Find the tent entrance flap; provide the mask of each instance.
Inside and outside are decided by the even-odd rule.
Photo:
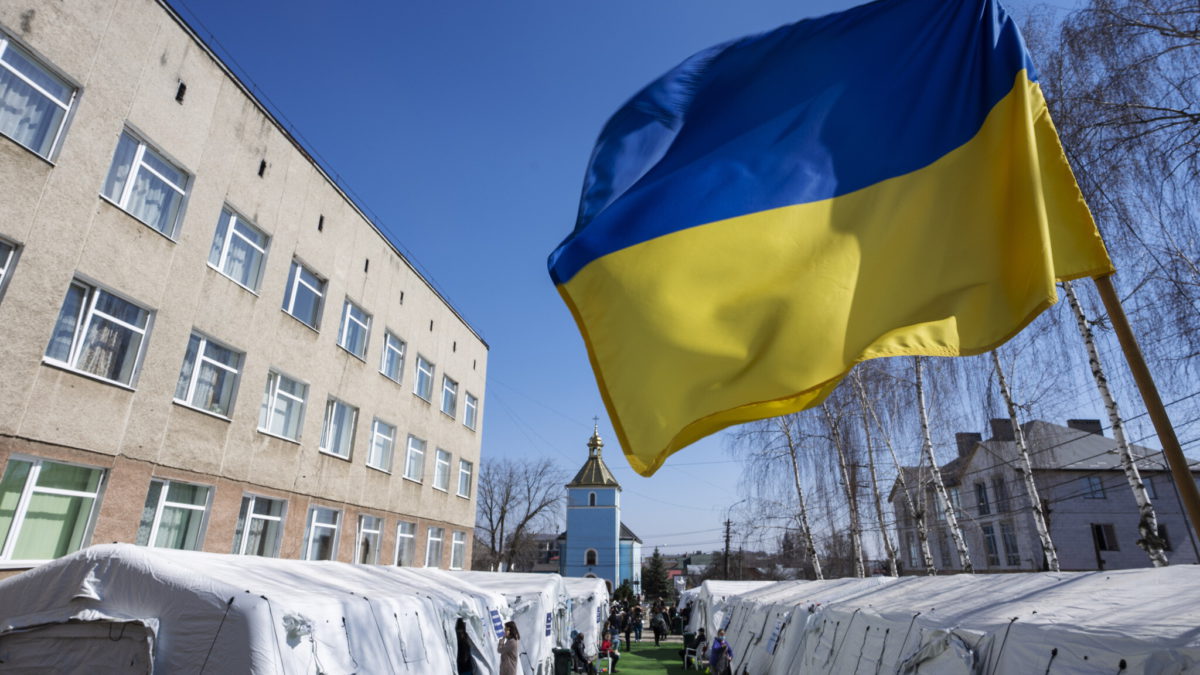
[[[152,671],[152,633],[143,623],[135,621],[70,621],[65,623],[45,624],[0,635],[0,671],[17,675],[52,672],[65,673],[93,673],[99,675],[149,675]]]

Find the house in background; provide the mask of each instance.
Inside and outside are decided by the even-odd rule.
[[[61,3],[15,0],[0,5],[0,426],[0,574],[21,570],[96,542],[120,542],[225,553],[457,568],[469,564],[488,345],[165,1],[119,0]]]
[[[1035,420],[1021,425],[1029,447],[1035,483],[1046,513],[1050,533],[1062,570],[1102,570],[1150,566],[1145,552],[1137,546],[1139,514],[1113,440],[1103,435],[1099,420],[1068,420],[1067,427]],[[958,455],[940,468],[965,537],[972,563],[977,571],[997,572],[1042,570],[1045,564],[1029,503],[1016,442],[1009,419],[992,419],[990,438],[984,441],[979,433],[957,433]],[[1200,548],[1184,513],[1162,452],[1132,445],[1138,468],[1156,511],[1160,532],[1170,545],[1166,553],[1172,563],[1196,563],[1200,558]],[[931,551],[938,570],[961,570],[940,502],[935,497],[928,468],[904,467],[904,473],[916,504],[925,503]],[[902,563],[909,572],[923,569],[915,523],[897,480],[889,496],[896,517]],[[1193,462],[1193,477],[1200,474]]]

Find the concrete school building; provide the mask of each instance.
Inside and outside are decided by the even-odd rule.
[[[567,529],[560,537],[559,565],[561,575],[567,577],[589,577],[602,579],[608,584],[610,592],[615,591],[624,581],[629,581],[635,594],[641,594],[641,556],[642,541],[621,521],[620,504],[621,488],[602,458],[603,443],[596,427],[587,444],[588,456],[582,467],[567,486]]]
[[[451,568],[469,567],[488,346],[165,1],[124,0],[60,3],[14,0],[0,6],[0,576],[101,542],[265,556]]]

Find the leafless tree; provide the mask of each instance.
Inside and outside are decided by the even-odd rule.
[[[563,471],[551,462],[539,459],[498,459],[484,462],[481,467],[478,490],[477,539],[485,548],[483,556],[488,562],[488,569],[505,571],[511,570],[515,561],[534,545],[532,535],[538,532],[557,528],[561,516],[560,508],[565,498],[567,477]]]

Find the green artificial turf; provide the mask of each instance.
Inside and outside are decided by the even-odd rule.
[[[678,642],[665,643],[658,647],[654,646],[652,640],[632,644],[632,651],[623,651],[617,667],[617,675],[700,675],[703,671],[684,671],[679,653],[683,645]]]

